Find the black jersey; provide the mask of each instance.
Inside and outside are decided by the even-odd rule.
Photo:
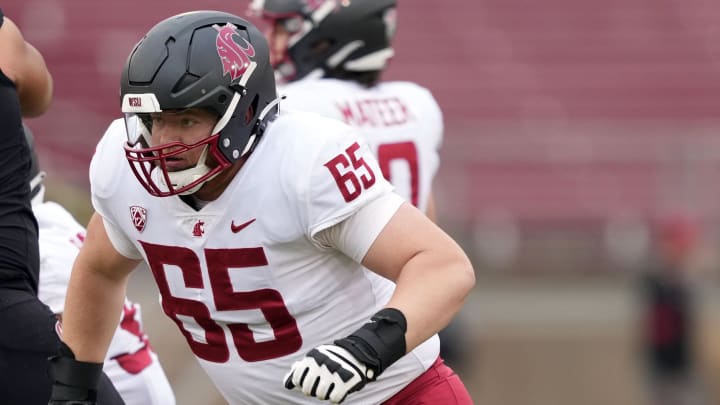
[[[21,288],[29,287],[37,291],[39,267],[38,234],[37,223],[31,209],[29,178],[31,167],[31,152],[23,134],[20,106],[15,84],[0,70],[0,286],[9,286]],[[0,9],[0,28],[4,19]]]

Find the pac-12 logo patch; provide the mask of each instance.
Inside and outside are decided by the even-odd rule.
[[[138,206],[131,206],[130,209],[131,219],[135,227],[139,232],[143,232],[146,224],[147,215],[147,211],[145,208]]]
[[[216,48],[223,67],[223,76],[229,74],[232,82],[242,77],[250,66],[251,62],[250,58],[255,56],[255,51],[253,47],[245,38],[241,37],[235,26],[231,23],[227,23],[221,27],[217,24],[213,26],[218,32],[216,39]],[[240,40],[241,43],[237,43],[236,38]]]

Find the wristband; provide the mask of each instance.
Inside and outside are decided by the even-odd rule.
[[[406,348],[405,333],[407,329],[407,321],[402,312],[393,308],[385,308],[376,313],[369,322],[356,331],[345,338],[333,342],[348,351],[360,361],[367,365],[369,369],[367,377],[370,381],[374,381],[385,369],[406,354]]]
[[[57,355],[49,358],[49,374],[54,383],[52,388],[51,401],[68,401],[77,400],[81,401],[86,400],[94,401],[96,396],[97,386],[102,374],[103,363],[98,363],[77,361],[71,349],[62,341]]]

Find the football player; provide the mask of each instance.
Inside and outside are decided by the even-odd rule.
[[[39,268],[38,227],[30,206],[30,189],[27,182],[31,165],[31,152],[25,140],[22,127],[22,117],[37,117],[45,113],[49,107],[53,92],[53,82],[42,55],[26,41],[18,27],[0,11],[0,179],[0,281],[0,404],[46,404],[51,395],[52,378],[47,374],[47,358],[54,354],[61,342],[55,332],[55,315],[37,297]],[[121,404],[122,400],[104,375],[97,372],[93,377],[93,390],[87,390],[92,399],[105,404]],[[95,390],[100,378],[99,395]]]
[[[96,212],[89,222],[87,237],[74,265],[63,318],[65,349],[85,364],[101,362],[114,328],[114,314],[121,308],[128,274],[143,260],[155,276],[165,313],[174,320],[197,359],[231,404],[310,404],[319,399],[360,404],[407,403],[418,397],[434,403],[453,403],[463,384],[439,361],[437,332],[454,317],[474,284],[474,271],[464,251],[426,216],[395,193],[382,175],[371,151],[350,126],[315,114],[299,112],[280,113],[267,41],[256,27],[238,16],[220,12],[198,11],[171,17],[154,26],[132,50],[121,77],[121,105],[126,118],[113,122],[99,143],[90,166],[92,200]]]

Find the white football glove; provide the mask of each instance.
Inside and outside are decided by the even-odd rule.
[[[284,378],[286,388],[291,389],[295,388],[310,396],[336,404],[343,402],[348,394],[360,390],[369,381],[374,380],[374,371],[356,359],[350,352],[336,345],[329,344],[320,346],[308,352],[304,358],[294,363],[290,371]]]

